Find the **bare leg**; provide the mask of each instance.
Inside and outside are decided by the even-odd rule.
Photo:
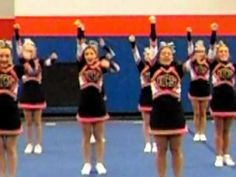
[[[199,101],[195,100],[191,100],[192,106],[193,107],[194,119],[193,118],[195,129],[195,133],[198,134],[200,133],[200,120],[199,122],[200,118],[200,108]]]
[[[231,130],[233,119],[234,118],[225,118],[224,120],[223,135],[223,154],[230,154],[231,134],[230,130]]]
[[[182,139],[183,139],[182,135],[173,135],[175,136],[171,136],[170,141],[170,148],[172,156],[172,164],[174,175],[176,177],[180,177],[182,176],[183,162],[182,144]]]
[[[25,118],[26,124],[27,129],[26,127],[27,135],[27,142],[28,144],[32,144],[33,141],[32,136],[32,112],[29,110],[23,110]]]
[[[155,136],[155,140],[157,144],[158,148],[157,154],[156,165],[157,165],[158,177],[165,177],[166,173],[166,155],[168,148],[168,137],[166,136]]]
[[[223,154],[223,130],[224,132],[223,127],[223,119],[221,118],[215,118],[215,139],[216,155],[218,156],[222,156]]]
[[[104,134],[104,123],[102,120],[101,122],[95,123],[94,126],[94,134],[96,141],[96,154],[97,162],[99,162],[103,163],[104,155],[104,144],[103,140]]]
[[[2,137],[0,137],[0,176],[2,177],[6,177],[6,159],[5,155],[6,155],[4,146],[4,142]]]
[[[8,161],[9,173],[9,177],[15,177],[16,175],[17,159],[17,136],[8,136],[7,141],[7,155]]]
[[[84,163],[90,163],[90,159],[91,149],[90,140],[92,125],[89,123],[81,123],[82,131],[83,135],[82,146],[84,159]]]
[[[35,110],[34,113],[34,117],[36,132],[36,144],[42,144],[42,110]]]
[[[200,117],[200,121],[199,125],[200,124],[199,128],[200,134],[205,134],[206,120],[207,119],[206,115],[208,103],[207,99],[206,101],[201,101],[200,104],[200,115],[199,119]]]
[[[143,123],[143,129],[145,144],[148,143],[150,143],[150,134],[149,132],[150,128],[149,124],[150,120],[150,113],[148,112],[142,112],[141,115],[142,113]]]

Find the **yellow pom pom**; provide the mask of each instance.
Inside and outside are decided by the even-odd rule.
[[[156,23],[156,17],[154,16],[150,16],[149,19],[150,23],[153,23],[151,24]]]
[[[191,27],[187,27],[186,30],[186,31],[191,33],[192,32],[192,28]]]
[[[211,25],[211,29],[214,31],[217,31],[219,27],[220,26],[216,23],[212,23]]]
[[[13,25],[14,29],[20,29],[20,24],[16,23]]]

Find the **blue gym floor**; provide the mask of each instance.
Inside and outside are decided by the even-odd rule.
[[[44,151],[42,155],[26,155],[23,153],[25,145],[25,139],[24,134],[20,136],[19,140],[18,151],[19,161],[18,168],[17,177],[81,177],[80,172],[82,165],[81,140],[81,133],[80,128],[77,122],[56,122],[56,126],[46,126],[44,123],[43,134],[43,143]],[[143,139],[141,122],[128,121],[111,121],[107,123],[106,130],[106,141],[105,162],[108,172],[107,177],[156,177],[157,175],[155,165],[155,154],[143,154]],[[207,126],[207,143],[195,143],[192,141],[193,135],[193,125],[192,121],[188,121],[189,133],[185,136],[183,149],[185,162],[184,167],[184,172],[183,177],[236,177],[236,168],[225,167],[221,168],[215,168],[213,163],[215,159],[214,152],[214,137],[213,135],[214,125],[212,121],[208,121]],[[232,133],[232,156],[236,161],[236,122],[234,122]],[[167,177],[173,177],[170,160],[168,163]],[[90,177],[95,177],[100,176],[93,170]],[[94,162],[95,158],[93,154],[92,158]]]

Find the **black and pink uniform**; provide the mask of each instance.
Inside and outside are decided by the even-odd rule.
[[[210,112],[213,117],[235,117],[236,115],[236,102],[235,87],[234,89],[235,83],[235,77],[236,65],[234,64],[230,61],[226,62],[221,62],[216,60],[211,64],[212,80],[213,90],[212,95],[212,99],[210,105]]]
[[[183,65],[173,62],[168,66],[161,65],[158,61],[150,68],[151,78],[151,84],[153,103],[153,108],[151,113],[150,124],[152,134],[161,135],[166,135],[183,134],[187,132],[186,121],[185,121],[183,108],[181,102],[181,80],[184,74]]]
[[[6,69],[1,69],[0,67],[0,113],[1,117],[0,122],[0,136],[16,135],[20,134],[22,131],[20,117],[20,115],[17,104],[17,99],[18,81],[18,77],[14,67],[10,66]]]

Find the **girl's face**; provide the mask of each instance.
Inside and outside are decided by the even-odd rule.
[[[11,54],[11,50],[7,48],[3,48],[1,49],[0,50],[0,66],[1,68],[5,68],[8,67],[11,62],[12,55]]]
[[[204,48],[197,48],[199,49],[194,52],[194,57],[197,61],[201,61],[206,58],[206,56]]]
[[[152,50],[149,48],[145,48],[144,54],[144,58],[146,62],[150,62],[150,61],[152,58]]]
[[[90,48],[87,48],[84,52],[84,56],[86,63],[90,65],[91,64],[92,64],[96,61],[97,57],[97,53],[94,49]]]
[[[159,57],[159,62],[163,65],[170,65],[173,60],[173,54],[172,50],[168,47],[163,47],[165,48],[161,49]]]
[[[228,61],[229,59],[230,53],[229,55],[229,50],[227,46],[222,46],[218,48],[217,53],[217,57],[219,60],[225,62],[223,61]]]
[[[24,59],[28,60],[32,59],[36,57],[36,50],[35,46],[29,44],[24,46],[23,45],[23,49],[22,54]]]

